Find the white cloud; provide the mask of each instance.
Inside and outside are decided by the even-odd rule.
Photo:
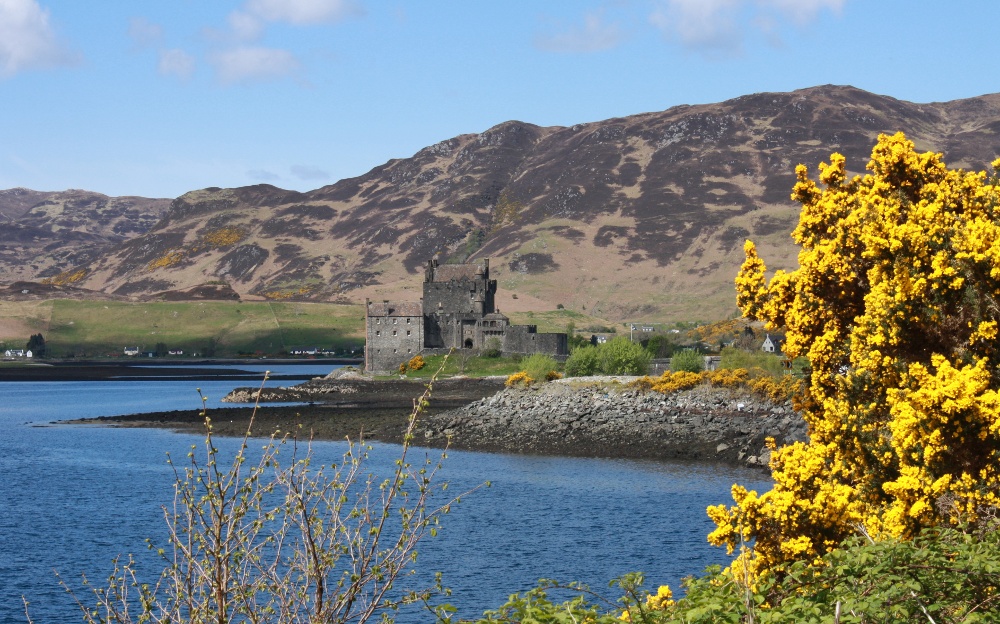
[[[49,11],[41,7],[36,0],[0,0],[0,77],[8,77],[27,69],[47,67],[70,64],[75,60],[59,40],[52,28],[49,19]]]
[[[805,24],[815,19],[818,13],[824,9],[828,9],[835,13],[839,13],[847,0],[758,0],[759,4],[773,8],[782,14],[787,15],[799,24]]]
[[[193,74],[195,70],[195,60],[193,56],[180,49],[167,49],[160,52],[158,64],[158,72],[162,75],[173,76],[185,80],[189,79]]]
[[[660,2],[650,17],[650,21],[670,38],[677,39],[683,46],[707,51],[713,54],[732,54],[741,48],[741,37],[734,18],[744,0],[665,0]]]
[[[163,37],[163,30],[161,26],[142,17],[134,17],[129,20],[128,35],[133,41],[136,48],[144,48],[154,46],[159,44]]]
[[[541,49],[554,52],[591,52],[611,49],[618,45],[623,39],[623,35],[617,24],[605,23],[602,13],[590,13],[585,15],[583,24],[556,34],[542,35],[536,37],[535,45]]]
[[[298,27],[332,22],[364,14],[356,0],[245,0],[241,8],[233,11],[227,17],[228,29],[221,31],[209,28],[204,31],[206,38],[225,47],[210,56],[210,61],[215,68],[219,81],[224,84],[245,83],[279,79],[295,74],[302,67],[297,57],[290,51],[250,44],[262,40],[268,23],[281,21]]]
[[[224,84],[247,83],[281,79],[296,73],[301,65],[298,60],[290,51],[263,47],[243,46],[211,54],[211,61],[215,68],[218,79]]]
[[[290,23],[296,25],[305,25],[331,22],[362,14],[363,10],[357,3],[351,0],[248,0],[245,5],[246,11],[268,21],[278,21]]]
[[[243,11],[233,11],[227,18],[230,28],[235,36],[240,40],[245,41],[252,41],[258,39],[262,34],[264,27],[262,20],[256,16]]]
[[[740,53],[747,28],[757,30],[773,43],[779,40],[778,26],[781,19],[793,21],[799,27],[815,20],[821,11],[828,10],[837,14],[848,0],[658,0],[649,21],[669,38],[677,41],[682,45],[700,52],[708,56],[729,56]]]
[[[293,175],[301,180],[325,180],[331,177],[329,173],[321,169],[315,167],[300,165],[293,165],[289,168]]]
[[[247,170],[247,176],[256,181],[263,182],[272,182],[280,180],[280,176],[270,171],[261,169]]]

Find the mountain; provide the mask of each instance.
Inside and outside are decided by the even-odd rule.
[[[22,188],[0,190],[0,282],[45,279],[65,283],[79,280],[83,273],[76,273],[74,268],[90,262],[109,249],[150,230],[167,213],[171,200],[134,197],[111,197],[88,191],[40,192]],[[77,279],[71,279],[75,272]]]
[[[949,165],[982,170],[1000,153],[1000,94],[942,103],[914,104],[848,87],[828,85],[791,92],[754,94],[715,104],[688,106],[567,127],[541,127],[517,121],[505,122],[483,132],[450,138],[405,159],[392,160],[360,176],[302,194],[266,185],[193,191],[175,199],[156,227],[73,269],[83,272],[76,285],[119,295],[145,297],[204,284],[227,284],[243,298],[342,300],[419,298],[423,264],[430,259],[491,258],[491,273],[501,282],[497,302],[502,311],[551,310],[558,305],[609,320],[715,320],[735,313],[732,280],[742,260],[742,241],[751,237],[772,269],[792,267],[797,252],[789,237],[799,210],[789,198],[796,164],[805,163],[812,171],[834,151],[845,154],[850,171],[862,173],[878,134],[904,131],[921,149],[943,152]]]

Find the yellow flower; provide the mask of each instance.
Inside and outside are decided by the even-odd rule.
[[[668,585],[660,585],[656,594],[649,594],[646,599],[646,604],[649,609],[654,610],[664,610],[669,607],[673,606],[675,602],[672,598],[672,591]]]
[[[798,401],[811,441],[773,450],[771,464],[774,487],[761,495],[733,487],[734,506],[711,506],[707,512],[716,525],[708,540],[731,550],[753,541],[753,551],[744,551],[730,569],[736,579],[781,569],[791,561],[816,559],[863,525],[873,537],[910,537],[923,527],[944,522],[976,522],[983,511],[1000,505],[1000,366],[1000,230],[1000,191],[984,173],[948,169],[938,153],[916,153],[913,144],[901,134],[879,136],[865,175],[847,179],[845,158],[837,153],[819,167],[821,187],[798,165],[792,198],[802,204],[799,223],[791,236],[801,246],[797,269],[765,279],[766,267],[751,241],[745,245],[746,260],[735,282],[738,303],[745,316],[786,328],[786,352],[810,359],[811,376]]]

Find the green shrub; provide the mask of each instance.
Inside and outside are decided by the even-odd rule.
[[[642,575],[633,573],[615,581],[618,596],[604,596],[578,584],[544,581],[535,589],[511,596],[499,609],[487,612],[476,624],[530,622],[615,624],[626,621],[635,624],[737,624],[864,623],[929,622],[997,622],[996,606],[1000,601],[1000,534],[995,523],[984,530],[946,527],[925,529],[911,541],[889,538],[875,542],[865,536],[852,537],[823,557],[820,566],[806,560],[792,564],[782,576],[766,575],[749,590],[743,580],[713,565],[700,576],[683,579],[683,597],[670,601],[657,600],[658,593],[668,596],[673,592],[644,590]],[[571,599],[559,602],[551,596],[556,592]]]
[[[588,376],[593,375],[599,372],[599,362],[598,349],[590,344],[575,348],[571,353],[565,364],[565,371],[567,376]]]
[[[758,369],[774,376],[780,376],[783,371],[780,356],[760,351],[749,351],[733,347],[727,347],[722,350],[719,368],[730,369],[737,369],[741,368],[751,371]]]
[[[667,335],[659,334],[651,337],[644,346],[650,353],[652,358],[666,358],[671,356],[678,347]]]
[[[704,357],[696,351],[692,349],[684,349],[673,354],[671,358],[670,365],[671,371],[676,372],[682,371],[696,373],[701,372],[704,368]]]
[[[499,358],[502,354],[502,344],[500,338],[496,337],[491,337],[485,341],[481,354],[483,357],[492,358]]]
[[[628,338],[621,336],[601,345],[598,349],[600,372],[610,375],[644,375],[648,372],[651,356],[640,344],[631,342]]]
[[[545,380],[550,377],[549,373],[557,371],[558,367],[558,363],[550,356],[542,354],[534,354],[522,360],[522,371],[526,373],[531,378],[535,380]]]

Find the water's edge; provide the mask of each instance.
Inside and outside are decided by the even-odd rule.
[[[577,380],[570,383],[552,383],[526,388],[504,388],[502,379],[449,379],[436,381],[430,407],[418,421],[417,444],[489,452],[620,459],[697,460],[766,468],[770,455],[766,440],[772,437],[778,446],[807,439],[807,426],[788,404],[775,404],[744,391],[706,385],[668,395],[633,389],[621,384],[595,384]],[[352,379],[317,379],[290,387],[260,389],[239,387],[222,400],[231,402],[280,401],[302,403],[295,406],[264,405],[255,412],[246,408],[219,408],[208,411],[215,431],[222,435],[243,435],[254,417],[254,435],[268,435],[276,431],[335,441],[364,432],[371,439],[400,443],[414,399],[424,390],[423,382]],[[153,426],[188,431],[200,430],[204,421],[196,411],[134,415],[87,421],[120,426]]]

